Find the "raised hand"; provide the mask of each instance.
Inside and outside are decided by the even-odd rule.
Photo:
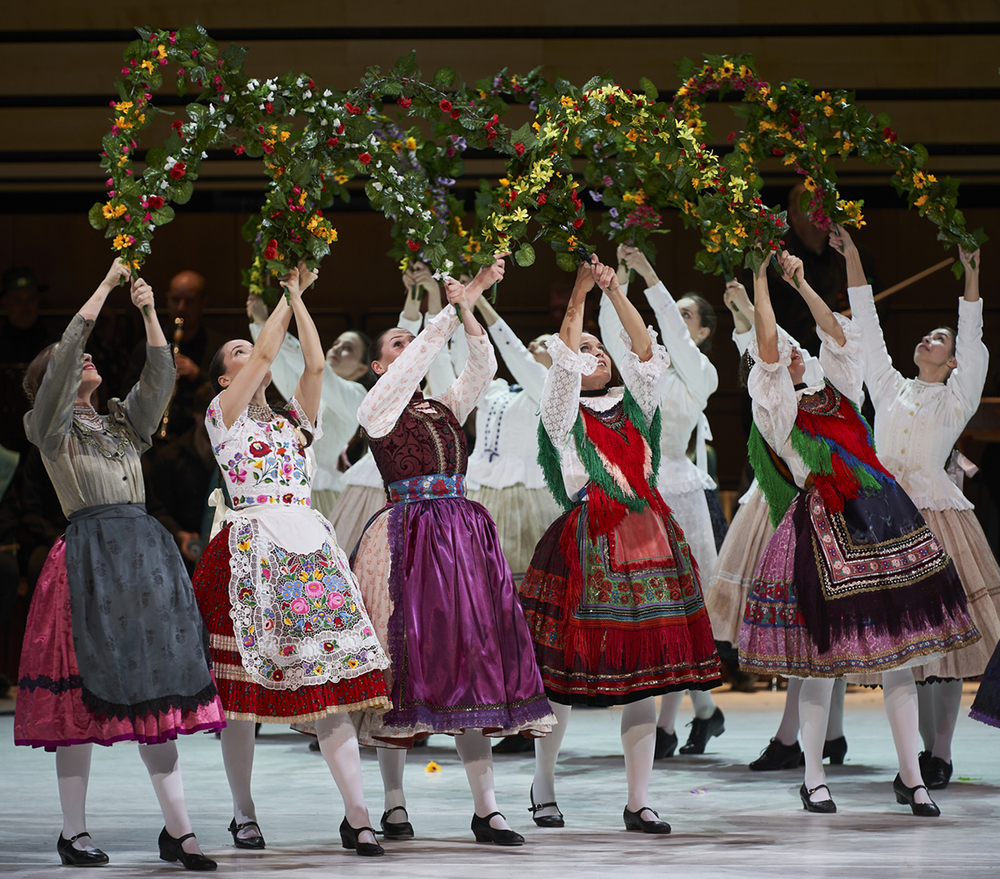
[[[846,257],[849,252],[856,252],[857,248],[851,236],[844,227],[838,224],[831,229],[829,236],[829,245]]]
[[[746,315],[752,313],[753,307],[746,289],[743,284],[734,279],[727,282],[724,293],[724,303],[729,310],[734,313],[740,313]]]
[[[453,305],[458,309],[463,308],[468,308],[467,287],[457,280],[449,277],[444,280],[446,296],[449,303]]]
[[[143,279],[133,279],[131,283],[130,292],[132,303],[146,314],[154,307],[154,296],[153,291],[149,284]],[[125,277],[130,275],[126,274],[121,276]]]
[[[246,307],[246,312],[249,319],[253,322],[257,324],[263,325],[267,320],[269,312],[266,304],[261,297],[251,293],[247,298]]]
[[[574,285],[574,293],[586,293],[593,289],[595,282],[593,271],[592,272],[593,265],[597,260],[596,254],[593,254],[590,262],[583,262],[578,268],[576,279]]]
[[[590,266],[591,273],[594,281],[602,291],[607,292],[612,285],[618,286],[617,283],[616,270],[609,266],[605,265],[597,260],[595,254],[594,261]]]
[[[792,255],[784,250],[778,257],[778,264],[782,274],[783,280],[794,286],[801,292],[804,279],[804,267],[801,259]]]
[[[299,290],[300,294],[305,292],[317,279],[319,274],[319,267],[312,269],[308,268],[304,260],[299,262],[297,267],[299,276]]]
[[[117,285],[122,278],[131,278],[131,271],[129,267],[123,264],[120,258],[116,258],[112,264],[103,282],[102,283],[109,287],[113,287]]]
[[[977,248],[974,252],[968,252],[959,246],[959,257],[961,262],[964,267],[966,272],[978,272],[980,263],[980,249]]]

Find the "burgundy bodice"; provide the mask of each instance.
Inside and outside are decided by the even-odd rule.
[[[390,433],[383,437],[375,438],[368,437],[369,445],[386,487],[395,481],[438,473],[451,474],[466,473],[468,453],[464,431],[452,411],[440,402],[426,399],[419,390],[409,402]]]

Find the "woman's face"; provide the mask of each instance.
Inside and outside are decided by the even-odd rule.
[[[803,380],[805,372],[805,364],[801,352],[798,348],[793,346],[791,350],[791,360],[788,369],[793,385],[800,384]]]
[[[384,374],[389,367],[415,338],[413,334],[407,330],[400,328],[396,328],[389,331],[382,336],[380,358],[371,363],[373,371],[378,375]]]
[[[90,354],[83,354],[83,369],[79,394],[81,398],[88,399],[102,382],[102,379],[96,366],[93,362]]]
[[[530,341],[527,346],[528,350],[537,362],[542,364],[547,368],[551,367],[552,361],[551,357],[546,347],[547,341],[551,338],[551,334],[543,334]]]
[[[938,369],[943,366],[947,366],[953,369],[958,365],[954,355],[954,338],[949,328],[937,328],[926,334],[915,348],[913,358],[915,364],[920,368]]]
[[[219,383],[224,389],[228,387],[249,360],[254,347],[250,341],[238,339],[226,343],[223,347],[223,363],[226,369],[219,379]],[[260,386],[266,388],[270,383],[272,373],[268,370]]]
[[[364,362],[365,356],[365,346],[356,332],[346,331],[339,336],[327,353],[327,360],[336,374],[345,380],[354,381],[366,374],[368,367]]]
[[[689,334],[696,345],[700,345],[702,341],[710,335],[710,328],[702,326],[700,311],[696,303],[691,299],[686,297],[676,302],[679,311],[687,326]]]
[[[605,387],[610,381],[612,376],[611,367],[611,359],[605,350],[603,345],[597,337],[587,333],[582,333],[579,353],[594,355],[598,360],[598,365],[594,372],[589,375],[582,376],[581,385],[581,390],[595,390]]]

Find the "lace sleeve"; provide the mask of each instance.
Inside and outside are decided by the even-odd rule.
[[[484,333],[476,336],[466,336],[469,354],[461,374],[446,392],[436,398],[453,412],[460,423],[464,423],[488,387],[496,372],[497,366],[496,356],[488,335]]]
[[[581,354],[571,351],[557,335],[547,341],[547,349],[552,358],[552,364],[547,373],[541,399],[541,421],[550,439],[556,448],[561,450],[565,446],[579,413],[579,404],[582,375],[592,373],[597,367],[597,358],[589,354]]]
[[[860,405],[863,400],[864,364],[861,345],[861,330],[853,321],[841,315],[834,315],[842,326],[846,339],[845,344],[841,346],[817,325],[816,331],[822,343],[820,352],[819,361],[825,375],[836,388],[856,405]]]
[[[773,450],[780,453],[789,438],[797,415],[798,403],[788,367],[791,361],[791,345],[784,335],[778,334],[778,361],[774,363],[765,363],[760,359],[756,337],[752,340],[748,349],[755,362],[748,379],[748,391],[751,397],[754,422],[763,437]]]
[[[651,327],[647,327],[652,343],[652,357],[646,361],[641,361],[631,348],[631,340],[623,329],[620,335],[626,352],[619,366],[624,383],[640,407],[649,426],[661,401],[662,380],[671,363],[671,359],[665,348],[657,342],[657,332]]]

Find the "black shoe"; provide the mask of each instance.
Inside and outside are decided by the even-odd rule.
[[[656,739],[654,749],[654,760],[669,758],[673,756],[678,744],[678,739],[676,733],[667,733],[662,727],[656,727]]]
[[[319,743],[318,738],[311,740],[309,746],[309,750],[313,752],[320,752],[321,750]]]
[[[561,828],[565,826],[564,818],[555,801],[548,803],[536,804],[533,798],[533,784],[529,791],[529,797],[532,805],[527,809],[533,816],[533,821],[537,826],[547,828]],[[558,815],[537,816],[537,812],[548,807],[556,808]]]
[[[182,843],[187,839],[196,837],[194,833],[189,833],[179,838],[173,838],[164,827],[159,836],[158,843],[160,859],[169,862],[175,862],[179,860],[185,869],[196,871],[216,871],[217,863],[202,854],[185,852],[182,847]]]
[[[401,809],[408,816],[407,809],[403,806],[397,806],[384,812],[380,820],[383,835],[386,840],[391,839],[398,840],[414,838],[414,830],[411,823],[408,820],[403,822],[387,822],[389,815]]]
[[[358,837],[361,832],[368,831],[374,835],[376,831],[372,827],[353,828],[345,817],[342,822],[339,829],[343,847],[347,849],[356,850],[359,856],[368,857],[380,857],[385,855],[384,847],[377,843],[359,842]]]
[[[893,781],[893,790],[895,794],[897,803],[909,805],[913,814],[922,817],[939,817],[941,813],[939,808],[933,801],[929,803],[918,803],[914,802],[915,793],[922,788],[927,789],[923,784],[910,788],[904,785],[898,773]]]
[[[495,754],[518,754],[530,752],[533,754],[534,750],[534,739],[519,735],[506,736],[493,746],[492,751]]]
[[[234,816],[228,828],[232,835],[235,847],[246,849],[265,849],[265,841],[260,831],[259,826],[256,821],[248,821],[244,823],[237,824]],[[238,835],[240,831],[252,825],[257,831],[256,835],[245,837],[241,837]]]
[[[682,754],[703,754],[708,740],[712,737],[719,736],[725,731],[724,724],[724,715],[717,706],[711,718],[703,720],[697,717],[688,725],[692,727],[687,743],[678,750]]]
[[[90,837],[89,832],[83,832],[67,840],[60,834],[57,843],[57,851],[63,865],[83,867],[102,866],[109,863],[109,856],[101,850],[96,848],[91,850],[81,850],[74,847],[73,842],[83,837]]]
[[[768,745],[761,753],[759,757],[749,764],[749,769],[753,771],[773,771],[798,767],[803,755],[797,741],[790,745],[785,745],[776,737],[771,739]]]
[[[810,797],[812,793],[822,788],[827,790],[828,794],[830,793],[829,788],[824,784],[819,785],[815,788],[807,789],[803,783],[800,789],[800,795],[804,809],[811,812],[831,814],[836,813],[837,808],[832,798],[815,802],[811,801]]]
[[[669,824],[659,819],[658,813],[646,806],[632,813],[626,806],[623,812],[623,817],[626,830],[654,834],[666,835],[672,831]],[[641,817],[642,811],[648,811],[657,816],[657,820],[646,820]]]
[[[524,844],[524,837],[512,830],[506,829],[493,829],[489,822],[491,818],[498,815],[503,816],[498,811],[481,818],[475,813],[471,823],[471,828],[477,842],[489,842],[502,846],[519,846]]]
[[[945,761],[941,758],[922,752],[921,756],[927,755],[920,762],[920,767],[922,778],[928,790],[939,790],[948,787],[953,770],[953,764]]]
[[[825,741],[822,756],[823,759],[829,759],[831,765],[842,765],[848,748],[845,736],[842,736],[835,739]],[[798,762],[800,766],[805,766],[805,759],[803,754]]]

